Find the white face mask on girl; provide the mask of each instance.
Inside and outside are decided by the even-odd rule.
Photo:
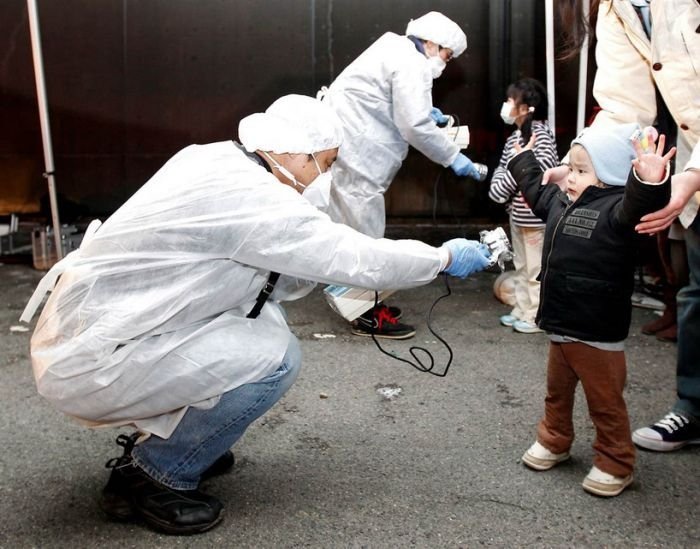
[[[528,107],[527,113],[521,114],[517,116],[512,116],[511,113],[515,105],[509,101],[503,103],[500,113],[500,115],[505,124],[510,125],[515,124],[520,117],[531,113],[536,109],[532,106]]]
[[[435,56],[428,57],[428,61],[433,79],[439,78],[446,67],[446,63],[439,54]]]
[[[502,105],[500,112],[500,116],[505,124],[510,125],[514,124],[516,120],[516,117],[512,116],[511,113],[513,109],[513,103],[506,101]]]

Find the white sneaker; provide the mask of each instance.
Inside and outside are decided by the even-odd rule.
[[[544,332],[536,324],[523,320],[516,320],[512,326],[515,331],[521,333],[528,334],[539,333]]]
[[[514,316],[510,314],[506,314],[508,315],[502,315],[499,319],[500,324],[507,327],[512,327],[513,325],[518,319]]]
[[[619,495],[623,490],[633,482],[633,475],[631,474],[624,477],[617,477],[602,471],[595,466],[593,466],[588,474],[583,481],[582,485],[585,491],[603,497],[611,497]]]
[[[525,452],[525,454],[521,458],[524,464],[535,470],[542,471],[548,470],[550,469],[559,463],[569,459],[570,456],[569,452],[555,454],[551,452],[537,441]]]
[[[631,301],[632,305],[637,307],[655,310],[663,311],[665,308],[665,304],[661,301],[649,296],[639,292],[634,292],[631,297]]]

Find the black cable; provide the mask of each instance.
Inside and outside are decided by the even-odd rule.
[[[432,317],[433,311],[437,305],[441,300],[450,296],[451,292],[448,280],[448,275],[443,272],[443,277],[446,293],[437,298],[430,307],[426,321],[429,331],[442,343],[449,353],[449,357],[442,372],[438,372],[434,371],[435,365],[435,359],[428,349],[418,346],[413,346],[408,349],[415,362],[405,358],[400,357],[391,352],[384,350],[375,336],[375,322],[373,318],[370,330],[371,337],[380,352],[394,359],[408,364],[419,371],[425,373],[439,377],[446,377],[453,359],[453,352],[450,346],[445,339],[440,336],[432,327]],[[436,223],[437,197],[438,185],[445,170],[441,168],[435,180],[433,191],[433,222]],[[424,364],[418,354],[419,351],[425,354],[429,360],[429,365]],[[464,233],[464,228],[455,215],[450,204],[450,211]],[[379,302],[378,297],[378,292],[375,291],[375,299],[373,312],[377,307]],[[453,115],[455,126],[459,126],[459,118],[455,115]]]
[[[442,175],[445,171],[445,168],[441,168],[435,180],[433,188],[433,197],[432,220],[435,225],[437,222],[437,218],[436,214],[437,210],[438,194],[438,185],[442,177]]]
[[[375,336],[375,322],[373,317],[370,331],[372,339],[379,350],[384,354],[396,360],[406,363],[410,365],[419,371],[439,377],[445,377],[453,360],[453,352],[450,346],[431,326],[432,313],[437,304],[443,299],[451,295],[451,291],[448,281],[448,275],[443,272],[446,293],[437,298],[429,309],[426,322],[429,330],[445,347],[449,353],[449,357],[443,371],[439,372],[433,371],[435,365],[435,361],[433,356],[428,349],[418,346],[413,346],[408,350],[416,362],[398,356],[383,349]],[[430,361],[429,365],[425,365],[421,360],[417,354],[418,350],[426,354]],[[375,291],[375,301],[373,315],[378,305],[378,292]]]
[[[441,168],[434,182],[433,189],[433,199],[432,218],[433,224],[437,224],[437,213],[438,191],[438,187],[443,175],[446,171],[446,168]],[[460,218],[456,215],[452,205],[452,201],[448,200],[449,211],[452,218],[456,223],[457,227],[458,227],[462,237],[466,238],[466,233],[465,226]],[[454,120],[453,126],[459,127],[460,123],[458,115],[451,115]],[[457,134],[452,141],[456,141]]]

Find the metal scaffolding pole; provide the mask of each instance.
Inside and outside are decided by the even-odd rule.
[[[61,259],[63,255],[61,240],[61,229],[59,217],[54,172],[54,164],[48,108],[46,93],[40,30],[36,0],[27,0],[27,4],[31,36],[33,60],[35,76],[44,155],[45,167],[44,175],[48,182],[50,204],[56,249],[57,259]]]
[[[549,111],[548,116],[550,127],[556,137],[556,121],[555,117],[556,109],[555,82],[555,71],[554,32],[553,0],[546,0],[545,7],[546,29],[546,63],[547,85],[547,90],[549,105]]]
[[[588,34],[586,34],[580,51],[579,62],[578,96],[577,109],[577,133],[581,131],[585,124],[586,97],[587,85],[588,59],[588,55],[589,43]],[[583,14],[585,19],[589,18],[590,0],[583,0]]]

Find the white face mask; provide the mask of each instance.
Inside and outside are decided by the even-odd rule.
[[[331,171],[322,172],[318,163],[314,155],[312,154],[313,159],[319,175],[307,185],[301,195],[318,209],[325,212],[329,208],[332,178]]]
[[[432,57],[428,57],[428,61],[432,75],[432,79],[436,79],[441,76],[442,73],[446,67],[446,63],[439,54]]]
[[[310,202],[314,206],[321,211],[326,212],[328,209],[330,202],[330,198],[332,179],[331,171],[329,169],[327,172],[321,173],[308,185],[302,193],[302,196]]]
[[[266,152],[262,151],[265,156],[273,163],[273,168],[278,170],[283,176],[290,180],[295,187],[298,186],[304,189],[308,186],[297,181],[294,175],[286,168],[280,164]]]
[[[302,196],[314,206],[320,210],[325,212],[329,207],[331,186],[332,178],[330,170],[326,172],[322,172],[315,156],[311,154],[319,175],[306,185],[299,182],[291,172],[277,162],[268,154],[263,152],[271,161],[276,169],[296,186],[303,188]]]
[[[504,102],[502,106],[500,111],[500,115],[505,124],[511,125],[515,123],[516,117],[512,116],[511,114],[513,106],[510,102]]]

